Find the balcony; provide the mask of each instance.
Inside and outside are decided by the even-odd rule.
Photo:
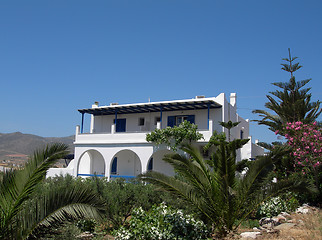
[[[130,144],[138,144],[147,143],[146,138],[146,134],[150,132],[125,132],[117,133],[112,131],[112,133],[80,133],[80,128],[78,125],[76,128],[75,144]],[[208,130],[209,129],[205,129],[197,130],[204,136],[204,140],[200,140],[203,141],[208,141],[211,136],[213,131],[212,127]]]

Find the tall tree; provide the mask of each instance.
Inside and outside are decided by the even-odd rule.
[[[230,143],[230,138],[231,134],[230,133],[231,129],[237,126],[240,122],[233,122],[230,120],[227,122],[219,122],[220,125],[228,129],[228,140]]]
[[[281,82],[271,83],[281,89],[269,93],[272,95],[266,95],[269,101],[265,105],[266,108],[273,112],[273,113],[263,110],[254,110],[253,113],[257,113],[263,119],[255,120],[260,125],[267,125],[269,129],[275,132],[279,130],[280,134],[283,127],[287,122],[295,122],[300,121],[304,123],[313,123],[321,113],[320,102],[311,102],[311,95],[309,92],[311,88],[302,88],[312,79],[308,79],[299,81],[295,80],[294,72],[300,69],[301,67],[298,62],[293,62],[298,58],[292,56],[289,48],[289,58],[282,58],[288,63],[282,63],[282,70],[290,73],[290,80],[287,82]]]
[[[91,189],[78,186],[58,190],[53,188],[45,193],[38,195],[35,194],[37,188],[45,178],[47,170],[59,159],[61,159],[68,154],[68,146],[64,144],[53,144],[40,151],[36,151],[26,164],[24,168],[6,172],[0,180],[0,239],[30,239],[39,237],[43,233],[60,224],[66,221],[86,217],[97,218],[104,211],[105,205],[103,202]]]

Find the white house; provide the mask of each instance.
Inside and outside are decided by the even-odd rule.
[[[227,101],[223,92],[216,97],[207,98],[203,96],[198,96],[192,99],[141,103],[119,105],[115,103],[105,106],[99,106],[97,102],[91,108],[78,110],[82,115],[82,125],[76,127],[75,146],[74,160],[71,161],[67,168],[50,169],[47,176],[53,176],[59,174],[68,174],[85,177],[97,175],[106,177],[109,179],[120,177],[129,178],[133,178],[139,174],[151,170],[162,172],[169,175],[173,174],[172,167],[162,160],[163,156],[171,151],[164,146],[157,146],[146,141],[146,134],[157,128],[162,129],[168,126],[179,125],[182,121],[186,120],[196,124],[199,132],[203,134],[204,138],[195,144],[201,147],[207,143],[212,135],[213,131],[229,133],[218,123],[230,121],[241,123],[236,127],[232,129],[230,139],[241,138],[251,138],[249,135],[249,121],[242,118],[237,114],[236,97],[235,93],[230,94],[230,102]],[[237,154],[237,161],[254,158],[255,156],[264,154],[263,148],[251,142],[251,139]],[[91,114],[90,130],[87,134],[83,131],[84,119],[85,114]]]

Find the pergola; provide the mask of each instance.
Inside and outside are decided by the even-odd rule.
[[[153,102],[133,104],[115,105],[106,106],[84,109],[77,110],[82,114],[82,118],[81,133],[83,133],[84,115],[85,113],[95,115],[93,116],[104,115],[115,115],[115,119],[117,119],[117,115],[120,114],[146,113],[149,112],[160,112],[160,121],[162,127],[162,114],[163,112],[183,110],[191,110],[208,109],[208,125],[209,123],[209,113],[210,109],[217,108],[222,108],[221,104],[217,103],[212,99],[206,98],[201,99],[181,100],[174,101]]]

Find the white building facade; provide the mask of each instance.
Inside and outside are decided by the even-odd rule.
[[[161,129],[178,125],[185,120],[198,125],[198,131],[203,134],[204,138],[195,144],[201,148],[207,143],[212,135],[213,131],[228,133],[226,129],[221,126],[218,122],[226,122],[230,120],[233,122],[241,122],[238,126],[232,129],[230,135],[231,140],[238,138],[251,138],[249,135],[249,121],[242,118],[237,114],[236,97],[235,93],[231,93],[229,102],[225,99],[225,94],[222,93],[216,97],[207,98],[202,95],[192,99],[119,105],[117,104],[112,104],[108,106],[99,106],[97,102],[91,108],[78,110],[82,115],[82,125],[76,127],[74,160],[71,161],[67,168],[54,168],[49,170],[47,176],[70,174],[76,176],[87,177],[94,176],[105,177],[112,179],[121,177],[127,179],[133,178],[140,174],[150,170],[158,171],[170,175],[174,174],[172,167],[161,159],[166,155],[171,152],[167,147],[161,145],[157,146],[146,141],[146,135],[157,128]],[[237,161],[244,159],[251,159],[259,155],[264,155],[264,149],[256,144],[252,143],[251,140],[241,149],[237,153]],[[84,114],[90,114],[91,118],[89,133],[84,133]]]

